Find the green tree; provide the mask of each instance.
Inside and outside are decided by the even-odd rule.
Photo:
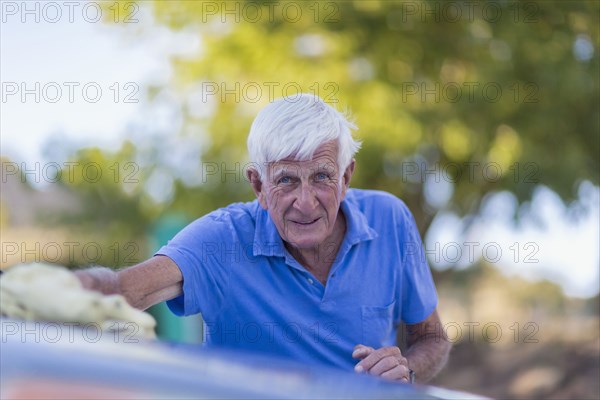
[[[200,49],[195,55],[173,56],[174,75],[167,87],[151,87],[151,100],[166,90],[177,95],[184,121],[178,134],[202,136],[203,147],[198,155],[203,168],[185,172],[203,177],[192,187],[173,172],[173,195],[163,202],[153,202],[144,192],[144,185],[138,185],[137,191],[123,191],[122,185],[79,187],[90,207],[89,218],[135,225],[138,235],[165,209],[184,213],[191,219],[231,202],[251,200],[252,194],[243,174],[247,159],[245,141],[251,122],[259,109],[275,97],[292,96],[299,91],[317,94],[342,109],[349,109],[359,127],[357,135],[363,142],[352,186],[386,190],[404,199],[412,211],[423,234],[440,208],[462,215],[476,214],[484,195],[505,189],[515,194],[520,202],[529,200],[537,184],[545,184],[567,201],[575,197],[580,180],[599,181],[599,3],[594,1],[504,2],[373,1],[325,2],[270,1],[156,1],[139,3],[143,7],[150,7],[157,25],[188,32],[199,39]],[[141,179],[147,179],[155,169],[165,169],[165,157],[154,156],[152,164],[142,168]],[[139,158],[140,150],[128,144],[120,159],[123,163]],[[75,158],[101,157],[100,150],[82,150]],[[104,155],[107,169],[115,155]],[[157,153],[164,151],[159,141],[153,144]]]
[[[459,3],[374,1],[314,2],[201,2],[151,2],[156,21],[174,30],[192,30],[200,38],[202,51],[193,57],[176,57],[172,60],[175,73],[170,87],[181,96],[186,132],[200,126],[209,134],[209,144],[200,155],[203,161],[232,166],[246,161],[245,139],[254,114],[274,96],[292,95],[299,90],[316,94],[352,112],[359,127],[358,137],[364,141],[353,186],[387,190],[404,199],[413,211],[423,232],[440,206],[462,214],[475,213],[485,193],[508,189],[521,201],[528,200],[538,182],[547,185],[567,200],[575,195],[574,184],[584,178],[599,183],[598,2]],[[250,198],[245,183],[226,178],[191,190],[178,187],[175,203],[184,208],[207,204],[202,211],[233,201]],[[447,205],[427,204],[425,193],[426,169],[438,168],[438,179],[450,184],[452,195]]]

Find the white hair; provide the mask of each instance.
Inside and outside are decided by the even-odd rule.
[[[300,94],[294,97],[286,97],[277,99],[263,108],[256,117],[251,127],[247,141],[248,150],[251,161],[256,164],[260,178],[263,179],[265,170],[269,163],[278,161],[293,156],[295,160],[300,161],[310,160],[318,147],[326,142],[337,140],[338,146],[338,168],[341,176],[360,147],[361,143],[353,139],[351,131],[358,129],[345,115],[326,103],[318,96],[311,94]]]

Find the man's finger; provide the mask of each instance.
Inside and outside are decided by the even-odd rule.
[[[380,376],[386,372],[396,369],[402,365],[400,359],[399,361],[397,357],[387,356],[378,361],[375,365],[368,370],[369,374],[377,376]]]
[[[371,347],[366,346],[362,345],[357,345],[354,350],[352,354],[353,359],[354,358],[364,358],[370,354],[375,350]]]
[[[408,367],[404,365],[400,365],[397,367],[392,369],[385,372],[380,375],[384,379],[397,381],[398,380],[405,382],[409,382],[410,380],[409,376],[410,372]]]
[[[367,349],[374,350],[374,348],[372,348],[372,347],[361,344],[357,344],[354,348],[354,350],[363,349]]]
[[[402,357],[401,352],[399,348],[394,346],[389,346],[372,351],[371,353],[360,361],[355,368],[356,372],[368,371],[376,364],[382,359],[389,356],[392,357]]]

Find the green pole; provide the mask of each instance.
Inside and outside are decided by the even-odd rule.
[[[149,307],[148,312],[156,318],[157,322],[157,337],[161,340],[189,343],[202,343],[203,331],[202,317],[198,315],[186,317],[177,317],[169,310],[165,302]],[[159,219],[151,233],[149,248],[157,251],[187,225],[188,221],[182,213],[168,213]]]

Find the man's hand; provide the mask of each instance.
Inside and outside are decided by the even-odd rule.
[[[408,361],[402,354],[399,347],[393,346],[384,347],[376,350],[373,348],[360,344],[354,347],[352,357],[362,360],[355,365],[355,371],[359,373],[368,373],[372,375],[379,376],[386,379],[405,383],[410,381],[410,370],[408,365]]]
[[[75,271],[75,273],[85,289],[98,291],[104,294],[122,294],[129,304],[138,309],[144,310],[153,305],[179,296],[182,292],[183,277],[181,271],[171,259],[165,256],[156,256],[137,265],[117,271],[113,271],[107,268],[93,268]]]
[[[120,294],[120,291],[118,277],[116,272],[107,268],[101,267],[94,267],[86,269],[74,271],[76,277],[80,280],[83,287],[85,289],[97,291],[107,295],[114,294]]]

